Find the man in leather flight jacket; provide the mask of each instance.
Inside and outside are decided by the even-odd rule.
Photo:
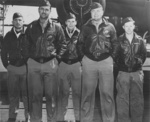
[[[60,59],[63,53],[65,52],[66,48],[66,41],[65,36],[63,30],[60,25],[57,24],[49,18],[49,15],[51,11],[51,6],[49,2],[50,1],[44,1],[42,2],[44,3],[39,6],[38,10],[40,17],[39,19],[32,22],[27,28],[26,32],[27,38],[27,42],[25,45],[25,50],[26,48],[25,54],[28,59],[27,63],[28,65],[28,74],[29,88],[30,100],[29,98],[30,104],[30,108],[31,122],[41,122],[42,120],[42,111],[43,95],[43,91],[45,94],[46,102],[47,118],[47,122],[55,122],[56,120],[56,109],[57,85],[57,76],[58,62],[56,58]]]
[[[105,19],[102,17],[104,12],[102,5],[96,2],[93,2],[91,9],[91,16],[92,18],[82,27],[80,36],[79,37],[78,48],[80,57],[84,56],[82,60],[82,79],[83,77],[82,86],[82,92],[81,113],[81,122],[93,122],[94,109],[95,97],[95,91],[98,84],[98,86],[100,94],[100,102],[103,122],[114,122],[115,118],[115,111],[114,94],[113,96],[114,88],[113,66],[113,60],[115,57],[115,52],[117,45],[117,41],[116,32],[114,26]]]
[[[66,108],[68,105],[68,101],[70,90],[70,86],[72,89],[72,94],[74,110],[75,120],[79,122],[80,118],[80,107],[81,89],[81,65],[80,60],[78,56],[77,50],[77,46],[76,46],[78,39],[80,31],[77,29],[76,25],[77,23],[75,15],[71,13],[69,13],[66,19],[66,28],[64,28],[64,31],[67,43],[67,49],[63,55],[62,56],[62,61],[59,66],[58,70],[59,86],[59,109],[58,107],[59,113],[58,117],[59,116],[58,120],[62,122],[64,121],[65,114],[67,110]]]
[[[25,37],[24,29],[23,24],[24,23],[23,16],[19,13],[14,13],[13,18],[13,28],[5,35],[2,47],[1,57],[3,65],[7,69],[8,73],[8,92],[10,105],[9,108],[9,117],[8,122],[16,122],[17,112],[19,108],[20,94],[20,90],[22,93],[22,99],[24,104],[25,112],[25,117],[27,122],[28,116],[28,110],[27,93],[26,78],[27,74],[26,65],[26,60],[23,54],[23,46],[26,40]]]
[[[116,58],[116,61],[117,67],[119,71],[117,79],[117,101],[116,99],[117,104],[117,108],[118,122],[142,122],[143,114],[144,101],[143,98],[143,77],[142,66],[146,58],[146,48],[143,39],[138,35],[134,32],[134,30],[135,26],[134,21],[131,17],[126,17],[122,22],[123,28],[125,31],[125,33],[121,35],[118,39],[119,43],[119,46]]]

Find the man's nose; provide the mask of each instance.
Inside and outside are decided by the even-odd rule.
[[[47,10],[43,10],[44,14],[46,11]]]

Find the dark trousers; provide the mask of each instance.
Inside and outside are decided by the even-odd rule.
[[[131,73],[125,72],[120,71],[117,78],[117,100],[116,98],[117,108],[118,122],[142,122],[143,116],[144,103],[143,92],[143,73],[142,71],[132,72]]]
[[[20,94],[21,92],[23,103],[24,103],[25,113],[25,118],[29,117],[28,116],[28,109],[27,94],[26,77],[27,76],[26,67],[25,65],[20,67],[17,67],[10,65],[7,67],[8,73],[8,92],[10,105],[9,108],[9,118],[16,119],[18,109],[19,109]]]
[[[39,63],[33,60],[34,59],[29,59],[28,62],[28,74],[29,88],[30,100],[30,108],[31,122],[41,122],[42,118],[42,110],[43,96],[43,92],[45,92],[46,102],[47,118],[47,122],[55,122],[56,120],[56,106],[57,88],[57,75],[58,63],[56,59],[53,59],[45,63]]]

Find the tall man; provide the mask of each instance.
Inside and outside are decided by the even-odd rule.
[[[96,2],[93,2],[91,9],[91,18],[82,28],[80,37],[78,45],[79,47],[79,53],[82,58],[83,54],[84,56],[82,60],[82,69],[83,69],[82,73],[83,77],[82,85],[82,89],[81,118],[81,122],[93,122],[94,107],[95,99],[95,91],[98,84],[98,86],[100,94],[100,102],[103,122],[114,122],[115,116],[115,108],[113,92],[114,92],[114,87],[113,66],[113,58],[115,58],[116,42],[117,38],[116,37],[116,33],[115,29],[113,25],[103,18],[104,11],[102,5]]]
[[[146,58],[146,48],[143,39],[138,35],[134,32],[135,26],[135,21],[130,17],[128,17],[124,19],[122,23],[125,33],[123,34],[118,38],[119,44],[118,54],[116,58],[117,60],[117,64],[119,72],[117,79],[117,108],[118,122],[142,122],[143,114],[144,101],[143,98],[143,77],[142,66]]]
[[[39,6],[38,11],[40,16],[38,20],[33,21],[27,28],[26,32],[27,36],[26,51],[25,55],[29,58],[27,62],[28,66],[28,77],[29,85],[30,103],[30,108],[31,122],[41,122],[42,116],[42,108],[43,96],[43,92],[45,93],[46,101],[47,118],[47,122],[55,122],[56,120],[56,107],[57,83],[57,74],[58,62],[56,58],[60,58],[61,56],[64,52],[66,48],[66,42],[64,33],[61,27],[50,19],[49,20],[49,16],[51,12],[51,6],[49,2],[48,1],[44,1],[42,2],[44,3]]]
[[[73,104],[75,117],[76,121],[79,121],[80,111],[80,107],[81,89],[81,63],[79,62],[79,58],[77,52],[76,46],[78,39],[79,33],[80,33],[79,29],[77,29],[76,25],[77,23],[75,15],[71,13],[69,13],[66,19],[66,27],[64,30],[65,35],[67,43],[67,49],[66,51],[62,57],[62,62],[60,63],[58,72],[59,78],[59,96],[61,104],[59,104],[59,115],[57,116],[62,116],[58,119],[61,121],[64,121],[64,117],[66,113],[67,109],[69,95],[70,91],[70,87],[72,88]]]
[[[28,108],[27,101],[27,95],[26,76],[27,75],[26,68],[26,61],[24,56],[23,55],[23,46],[26,40],[25,39],[25,35],[23,26],[24,22],[23,17],[20,13],[14,13],[13,18],[13,22],[12,20],[13,25],[12,29],[6,35],[3,42],[1,56],[2,62],[5,68],[7,69],[8,73],[8,84],[7,82],[8,87],[9,103],[10,101],[9,112],[9,117],[8,122],[15,122],[17,114],[18,108],[19,110],[19,105],[20,91],[21,91],[23,103],[24,103],[25,110],[25,114],[26,122],[28,117],[27,112],[27,106]]]

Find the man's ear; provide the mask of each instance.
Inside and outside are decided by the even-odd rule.
[[[40,7],[38,7],[38,13],[40,11]]]
[[[67,25],[67,19],[65,22],[65,25]]]
[[[77,25],[77,19],[75,22],[76,24],[74,25]]]
[[[122,28],[124,29],[125,28],[123,24]]]
[[[23,23],[25,22],[24,19],[25,18],[22,18],[23,20],[22,19]]]

